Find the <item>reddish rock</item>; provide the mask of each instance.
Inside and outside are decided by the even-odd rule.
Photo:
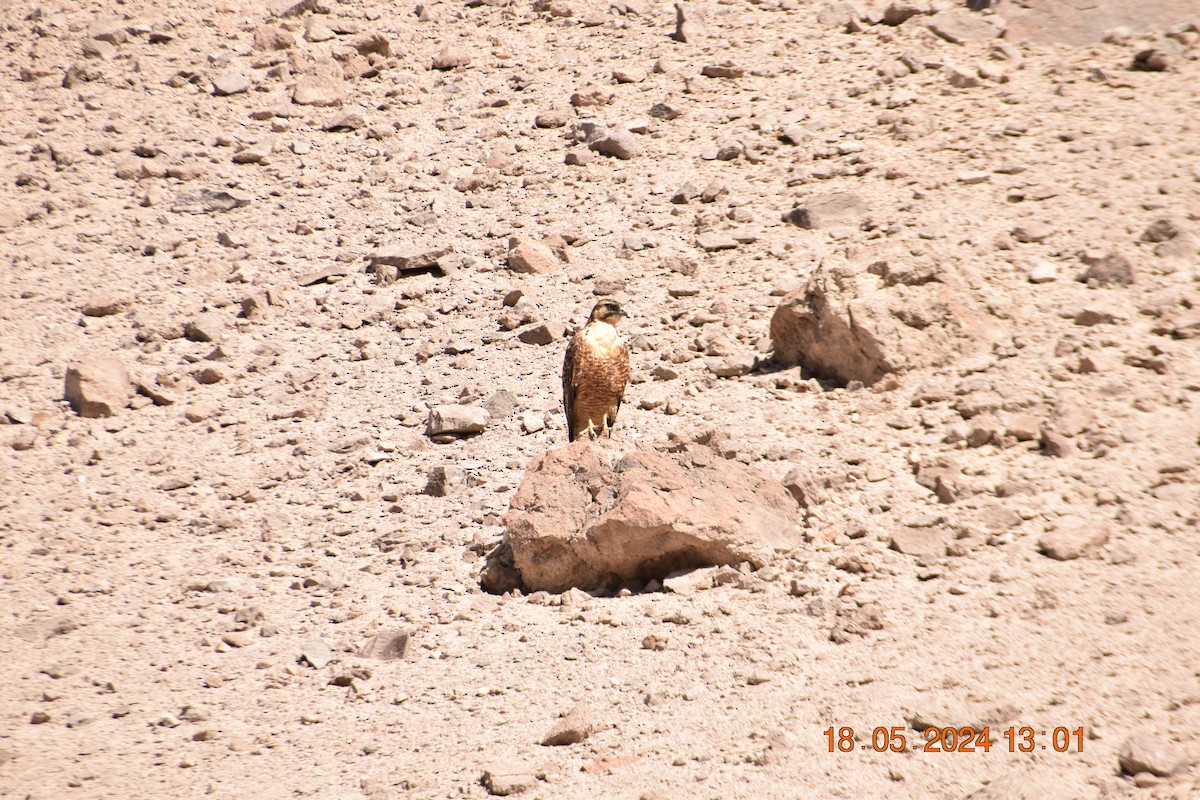
[[[815,376],[846,382],[857,380],[869,385],[890,373],[944,364],[956,357],[985,348],[995,335],[963,285],[948,275],[910,285],[903,280],[889,286],[865,270],[842,264],[830,267],[823,263],[813,273],[806,286],[785,296],[772,317],[770,331],[776,360],[785,366],[802,366]]]
[[[804,542],[796,501],[781,484],[747,465],[719,458],[708,446],[690,444],[673,454],[642,449],[623,453],[602,442],[579,441],[567,447],[550,451],[532,462],[504,520],[514,563],[527,589],[560,592],[573,587],[590,588],[633,580],[660,579],[678,569],[749,562],[756,567],[769,563],[776,551],[794,548]]]
[[[509,268],[518,273],[546,274],[556,271],[563,264],[546,245],[523,237],[512,237],[509,242],[507,261]]]

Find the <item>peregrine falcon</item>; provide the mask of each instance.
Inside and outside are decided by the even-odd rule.
[[[569,440],[574,441],[585,434],[593,439],[602,433],[610,436],[631,373],[628,348],[614,326],[627,315],[623,308],[614,300],[601,300],[592,310],[587,324],[572,337],[565,354],[563,369],[563,401],[567,420]]]

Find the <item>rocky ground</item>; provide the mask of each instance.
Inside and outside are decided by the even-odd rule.
[[[694,0],[682,9],[643,0],[435,0],[417,5],[327,0],[12,4],[0,26],[0,489],[0,797],[165,797],[627,797],[1196,798],[1200,789],[1200,30],[1185,3],[1160,3],[1137,18],[1147,29],[1099,27],[1103,1],[1082,30],[1048,3],[810,3],[803,0]],[[528,464],[566,443],[558,391],[562,350],[600,294],[626,305],[634,375],[608,454],[676,446],[784,483],[796,501],[797,543],[768,560],[596,591],[485,593],[479,579]],[[944,725],[991,729],[991,752],[925,752],[920,731]],[[877,726],[906,734],[900,753],[868,748]],[[1034,728],[1033,752],[1013,752],[1004,730]],[[829,727],[855,729],[852,752],[830,752]],[[1083,733],[1055,752],[1053,728]]]

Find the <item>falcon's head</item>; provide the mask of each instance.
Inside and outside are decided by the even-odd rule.
[[[615,326],[620,320],[628,316],[625,310],[616,301],[606,299],[599,302],[595,305],[589,317],[589,322],[598,321],[602,321]]]

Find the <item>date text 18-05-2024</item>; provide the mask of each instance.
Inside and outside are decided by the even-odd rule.
[[[1026,753],[1049,749],[1057,752],[1082,751],[1083,741],[1083,728],[1058,727],[1040,730],[1027,726],[1010,726],[994,738],[989,728],[976,729],[969,727],[928,727],[916,738],[911,748],[913,752],[955,752],[959,753],[988,752],[994,747],[1001,751]],[[829,752],[851,752],[855,750],[882,752],[901,752],[909,747],[905,726],[883,727],[872,727],[869,740],[856,741],[854,728],[846,727],[831,727],[824,731]]]

